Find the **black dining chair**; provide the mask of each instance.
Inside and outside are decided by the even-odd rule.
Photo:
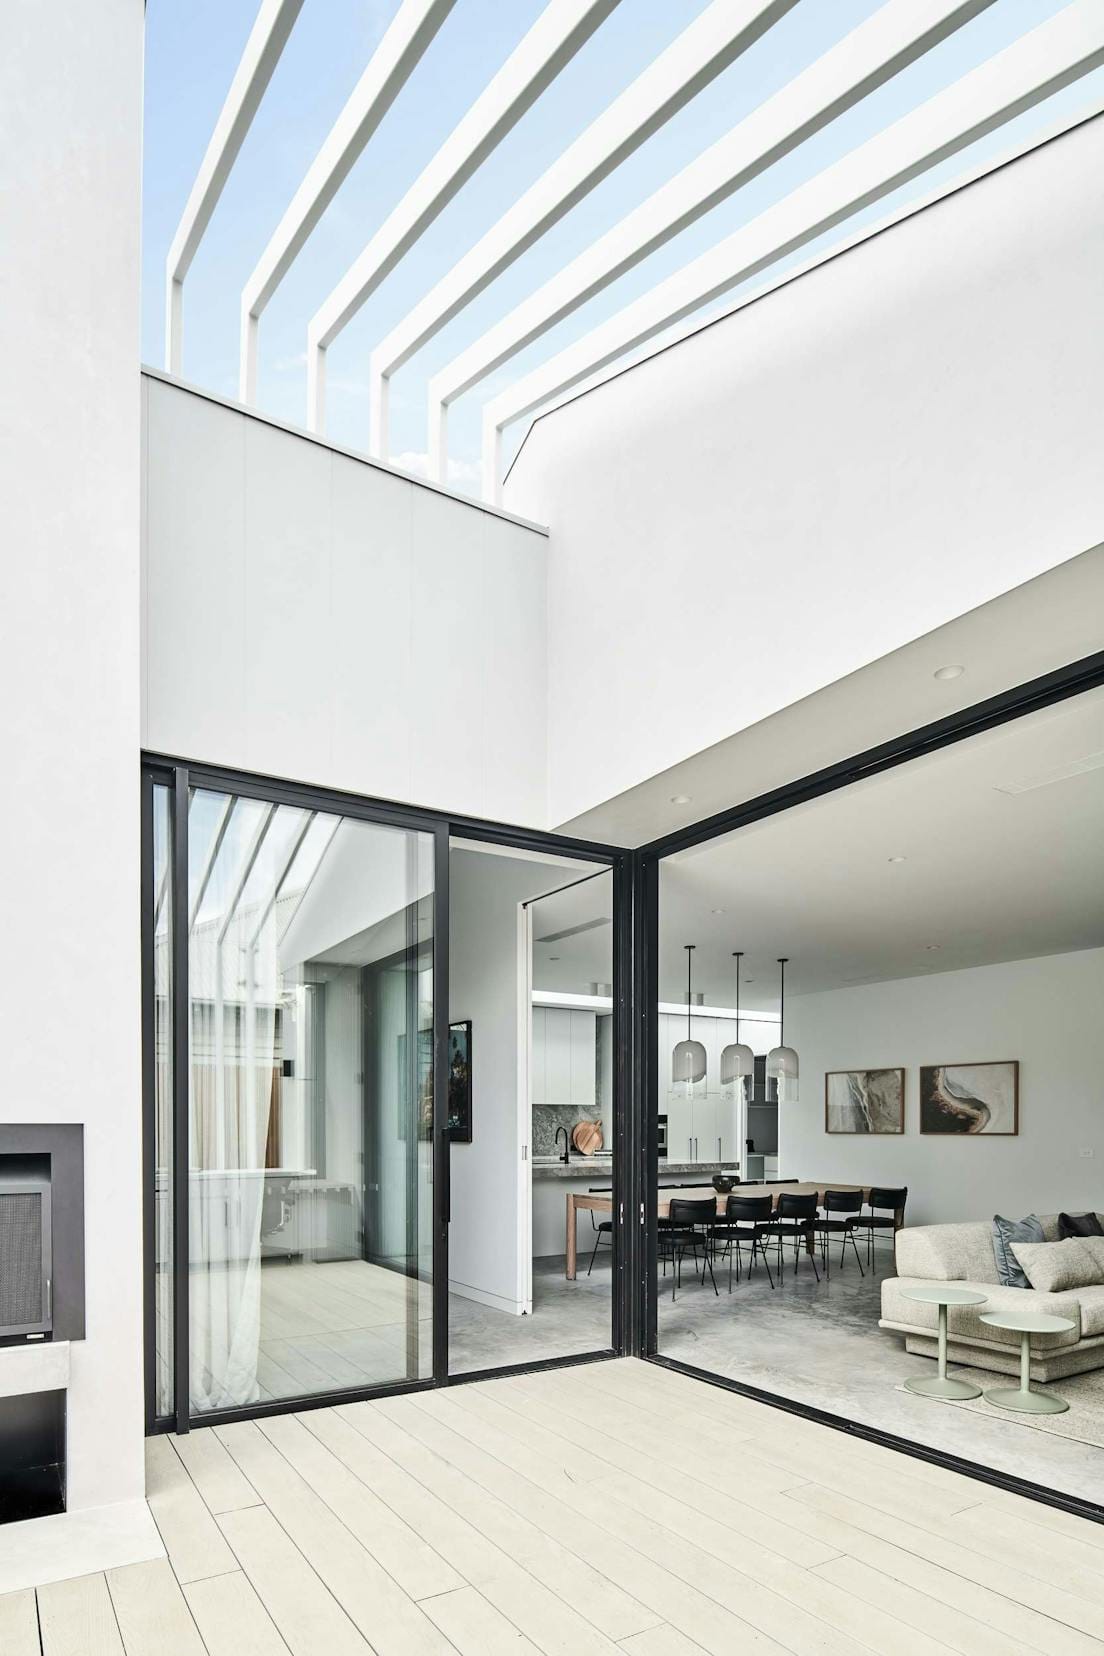
[[[863,1205],[862,1190],[840,1191],[826,1189],[815,1227],[821,1246],[821,1255],[826,1275],[830,1277],[830,1240],[838,1234],[841,1242],[840,1267],[844,1262],[846,1248],[849,1241],[862,1277],[864,1273],[855,1238],[855,1224]]]
[[[794,1252],[794,1274],[796,1275],[799,1259],[804,1255],[808,1260],[818,1281],[819,1277],[814,1254],[805,1246],[814,1231],[819,1201],[815,1192],[805,1195],[782,1191],[779,1195],[771,1234],[777,1238],[777,1267],[781,1278],[784,1266],[782,1245],[786,1239],[792,1239]]]
[[[865,1231],[867,1243],[867,1263],[872,1273],[876,1274],[875,1240],[888,1234],[891,1242],[895,1244],[895,1233],[903,1223],[903,1215],[908,1193],[907,1188],[871,1187],[867,1204],[869,1211],[858,1216],[855,1222],[856,1229]]]
[[[681,1282],[681,1263],[686,1252],[692,1252],[696,1272],[704,1284],[707,1269],[716,1295],[718,1293],[712,1263],[714,1225],[717,1215],[715,1198],[693,1199],[671,1198],[666,1222],[660,1221],[657,1238],[661,1259],[672,1264],[672,1301]]]
[[[592,1229],[596,1235],[594,1245],[586,1275],[590,1277],[599,1247],[604,1240],[612,1244],[612,1218],[598,1220],[594,1209],[589,1209]],[[587,1194],[611,1194],[611,1187],[591,1187]]]
[[[742,1272],[742,1244],[749,1244],[751,1252],[747,1272],[749,1280],[753,1270],[757,1253],[761,1259],[773,1291],[774,1282],[764,1244],[764,1238],[769,1238],[773,1230],[773,1197],[752,1197],[729,1195],[724,1216],[717,1221],[715,1235],[717,1242],[724,1242],[728,1257],[729,1276],[728,1289],[732,1291],[733,1257],[736,1263],[736,1282],[740,1283]]]

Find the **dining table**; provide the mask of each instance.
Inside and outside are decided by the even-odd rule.
[[[723,1218],[729,1195],[760,1197],[770,1194],[776,1207],[782,1194],[816,1195],[819,1207],[823,1205],[825,1191],[860,1192],[865,1203],[869,1201],[871,1187],[837,1181],[811,1181],[793,1180],[768,1184],[764,1182],[735,1184],[730,1192],[717,1192],[711,1184],[700,1185],[688,1184],[675,1187],[660,1187],[657,1193],[656,1215],[662,1219],[668,1217],[671,1200],[701,1200],[708,1197],[715,1198],[717,1214]],[[577,1262],[576,1217],[580,1210],[606,1214],[613,1213],[613,1195],[611,1191],[573,1192],[566,1194],[565,1279],[575,1281]],[[811,1221],[806,1238],[807,1251],[812,1254],[816,1247]],[[904,1214],[897,1211],[894,1225],[899,1228]]]

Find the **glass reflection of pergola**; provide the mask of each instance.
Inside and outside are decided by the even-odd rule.
[[[700,324],[703,309],[734,290],[740,306],[1103,109],[1098,88],[1087,103],[1029,131],[1021,124],[1004,151],[989,148],[955,175],[942,166],[1104,63],[1104,9],[1099,0],[1075,0],[750,217],[735,231],[502,389],[505,365],[598,293],[976,18],[992,0],[888,0],[768,97],[432,376],[426,414],[431,475],[446,478],[448,405],[495,374],[495,394],[483,393],[483,498],[499,497],[503,429],[641,355],[661,336],[665,344]],[[712,0],[498,217],[482,237],[450,259],[448,268],[372,350],[369,368],[372,455],[388,459],[388,390],[391,376],[607,177],[790,12],[798,0]],[[349,266],[307,325],[308,426],[325,430],[325,353],[375,290],[615,10],[619,0],[548,0],[532,26]],[[241,293],[240,398],[255,403],[259,318],[314,228],[451,14],[464,0],[400,0],[396,14],[294,194]],[[300,12],[303,0],[263,0],[167,256],[166,367],[180,373],[185,276]],[[897,193],[941,168],[922,195]],[[873,220],[868,209],[887,201],[887,216]]]
[[[250,1154],[258,1154],[260,1106],[257,1090],[257,954],[263,935],[295,871],[308,836],[320,815],[316,810],[265,802],[242,848],[230,880],[229,894],[218,918],[213,950],[213,1012],[216,1138],[225,1159],[227,1143],[225,995],[227,976],[225,950],[232,937],[240,952],[237,981],[243,1007],[241,1066],[244,1089],[240,1127]],[[234,841],[230,832],[245,801],[237,795],[223,795],[202,863],[191,880],[189,930],[195,933],[205,899],[221,858],[233,855]],[[273,828],[290,817],[294,824],[269,873],[263,890],[244,902],[266,846],[274,842]],[[320,865],[341,820],[333,816],[328,834],[320,841],[312,868],[302,871],[304,889]],[[197,796],[194,792],[189,802],[190,818]],[[242,929],[248,934],[245,942],[237,941]]]

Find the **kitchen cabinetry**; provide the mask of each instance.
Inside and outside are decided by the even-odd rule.
[[[532,1013],[533,1043],[531,1063],[532,1103],[537,1104],[573,1106],[584,1116],[595,1111],[596,1104],[596,1014],[590,1011],[549,1007],[534,1007]]]
[[[692,1098],[671,1089],[671,1059],[675,1044],[686,1036],[686,1016],[661,1014],[659,1020],[659,1093],[661,1111],[667,1115],[667,1154],[670,1161],[705,1162],[741,1162],[742,1136],[741,1112],[735,1098],[726,1097],[720,1083],[720,1056],[724,1046],[735,1040],[735,1020],[712,1018],[694,1018],[691,1025],[691,1035],[705,1046],[707,1055],[706,1092]]]

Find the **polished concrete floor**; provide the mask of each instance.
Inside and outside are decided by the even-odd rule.
[[[754,1652],[759,1656],[1087,1656],[1104,1645],[1104,1527],[630,1358],[154,1438],[148,1445],[148,1499],[167,1557],[0,1596],[0,1649],[4,1656],[709,1656]]]
[[[696,1281],[688,1265],[684,1269],[683,1286],[672,1303],[669,1276],[659,1281],[658,1332],[660,1354],[1015,1475],[1028,1481],[1104,1503],[1104,1449],[1044,1433],[1017,1420],[983,1415],[898,1389],[909,1375],[934,1371],[934,1362],[905,1352],[903,1337],[878,1329],[881,1279],[891,1267],[887,1256],[879,1260],[878,1275],[861,1278],[853,1258],[818,1284],[804,1260],[795,1276],[791,1260],[774,1291],[761,1268],[728,1293],[727,1269],[716,1268],[718,1293]]]
[[[449,1361],[451,1373],[469,1373],[485,1369],[602,1351],[610,1348],[612,1308],[609,1248],[602,1248],[589,1278],[585,1273],[589,1255],[581,1256],[579,1274],[574,1282],[565,1280],[563,1257],[540,1257],[533,1262],[533,1314],[519,1317],[476,1304],[453,1293],[449,1295]]]

